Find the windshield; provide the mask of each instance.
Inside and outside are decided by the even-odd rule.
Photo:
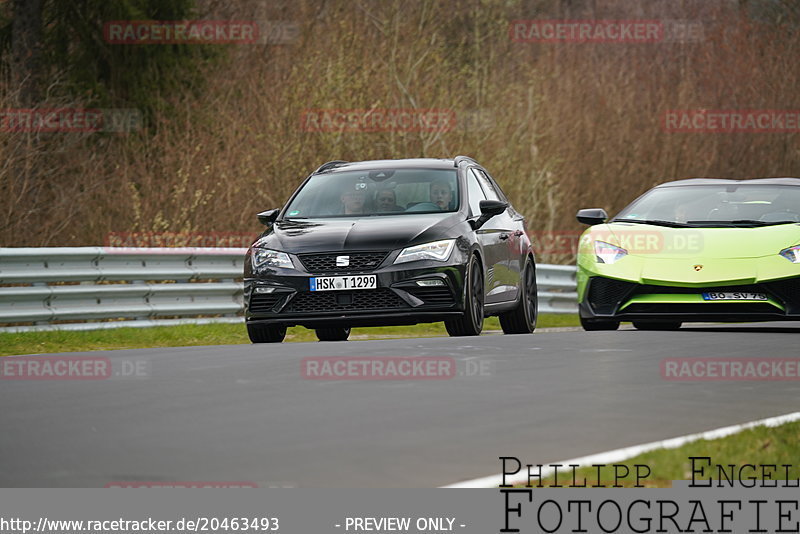
[[[459,194],[456,169],[379,169],[367,171],[339,172],[312,176],[300,190],[286,210],[285,218],[315,218],[394,215],[420,213],[452,212],[458,210]]]
[[[653,189],[624,209],[615,217],[613,221],[640,222],[651,221],[655,223],[697,227],[710,226],[760,226],[800,222],[800,187],[775,185],[738,185],[698,185],[676,186]]]

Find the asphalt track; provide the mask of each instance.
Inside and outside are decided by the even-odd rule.
[[[549,332],[518,336],[484,335],[478,338],[442,338],[170,348],[83,353],[108,357],[118,369],[123,360],[145,362],[147,377],[88,381],[0,380],[0,487],[98,487],[117,482],[245,481],[264,486],[328,487],[435,487],[500,472],[499,456],[516,456],[528,463],[545,463],[677,436],[800,410],[797,381],[668,381],[661,378],[660,361],[674,357],[797,358],[800,324],[770,324],[688,328],[675,332]],[[455,358],[459,374],[448,380],[307,380],[301,374],[301,359],[316,356],[434,356]]]

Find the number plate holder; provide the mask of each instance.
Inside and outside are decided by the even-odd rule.
[[[349,275],[346,276],[314,277],[310,278],[310,291],[331,291],[352,290],[373,289],[377,288],[377,275]]]
[[[703,299],[707,301],[736,301],[740,300],[761,301],[767,301],[768,299],[767,295],[763,293],[745,292],[704,292],[702,295]]]

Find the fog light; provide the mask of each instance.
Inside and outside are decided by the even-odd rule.
[[[444,281],[438,279],[435,279],[431,280],[419,280],[415,282],[419,286],[425,287],[438,286],[443,286],[445,285]]]
[[[267,293],[271,293],[275,291],[275,287],[256,287],[254,290],[255,293],[260,293],[258,294]]]

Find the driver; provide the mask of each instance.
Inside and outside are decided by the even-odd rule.
[[[365,183],[357,182],[354,184],[348,184],[341,194],[340,199],[342,206],[341,213],[348,215],[349,214],[364,214],[365,210],[366,194]]]
[[[780,198],[772,200],[767,209],[759,218],[760,221],[767,222],[800,222],[800,212],[797,208],[791,201],[791,197],[787,198]]]
[[[446,211],[450,209],[450,204],[452,200],[452,190],[449,182],[445,180],[436,180],[430,184],[430,198],[431,202],[437,205],[441,210]]]

